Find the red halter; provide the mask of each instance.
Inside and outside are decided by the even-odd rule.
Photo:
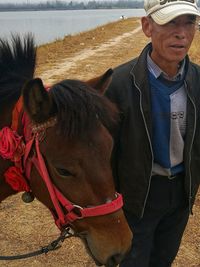
[[[52,213],[54,217],[56,224],[60,229],[70,224],[74,221],[78,219],[82,219],[87,217],[91,217],[104,215],[108,214],[113,213],[122,208],[123,204],[122,195],[118,193],[115,194],[116,198],[110,202],[92,207],[81,207],[73,203],[66,198],[56,187],[51,180],[42,155],[40,151],[39,143],[43,140],[46,129],[55,125],[56,121],[56,118],[52,118],[48,121],[43,124],[36,126],[31,126],[30,121],[26,113],[24,113],[23,116],[22,121],[24,128],[24,137],[26,142],[25,146],[25,150],[23,160],[26,178],[30,181],[30,176],[32,165],[34,164],[41,176],[46,185],[56,212],[56,214]],[[19,108],[16,106],[14,110],[16,110],[13,114],[13,120],[12,125],[16,125],[13,128],[17,129],[16,119],[19,115]],[[33,147],[35,147],[36,155],[30,157],[30,153]],[[22,103],[21,100],[17,103],[21,106],[19,103]],[[18,114],[16,117],[16,111]]]

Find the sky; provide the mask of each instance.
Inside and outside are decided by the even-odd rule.
[[[0,4],[13,3],[20,3],[18,4],[25,3],[46,3],[47,1],[51,1],[49,2],[53,1],[53,2],[57,0],[0,0]],[[87,2],[90,0],[73,0],[71,1],[83,2]],[[69,2],[72,0],[58,0],[60,1],[65,2]],[[95,0],[98,1],[107,1],[105,0]],[[113,0],[111,1],[115,1],[117,0]],[[141,1],[143,0],[138,0]],[[107,0],[109,1],[111,0]]]
[[[10,3],[28,3],[26,2],[31,3],[42,3],[42,2],[46,3],[48,0],[4,0],[0,0],[0,3],[5,3],[3,4]],[[86,2],[86,0],[72,0],[74,1],[82,2]],[[59,0],[65,2],[70,2],[71,0]],[[50,1],[56,1],[54,0],[49,0]],[[99,0],[97,1],[101,1],[103,0]]]
[[[26,2],[31,3],[42,3],[42,2],[46,3],[48,1],[56,1],[54,0],[0,0],[0,3],[5,3],[3,4],[8,3],[28,3]],[[72,1],[83,2],[88,2],[88,0],[74,0]],[[72,0],[59,0],[65,2],[69,2]],[[106,1],[104,0],[95,0],[98,1]]]

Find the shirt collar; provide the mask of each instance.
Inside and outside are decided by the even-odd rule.
[[[168,80],[174,81],[178,81],[182,79],[183,79],[184,75],[185,65],[185,58],[180,64],[180,66],[178,71],[176,75],[173,77],[172,78],[167,75],[152,59],[148,52],[147,57],[147,66],[149,71],[153,74],[156,79],[160,77],[162,77]]]

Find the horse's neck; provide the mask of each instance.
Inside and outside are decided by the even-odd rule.
[[[12,189],[5,181],[3,177],[1,175],[0,182],[0,202],[1,202],[7,198],[8,197],[17,193],[17,192]]]
[[[7,126],[10,126],[12,121],[12,111],[16,102],[14,102],[8,105],[2,106],[0,108],[0,131],[3,127]]]
[[[12,163],[10,161],[6,160],[3,160],[0,156],[0,202],[2,201],[9,196],[15,194],[16,192],[5,182],[4,173],[11,165],[12,167]]]

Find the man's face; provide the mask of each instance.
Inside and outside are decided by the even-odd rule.
[[[143,27],[144,32],[146,36],[151,38],[153,48],[151,56],[154,61],[159,65],[168,64],[174,63],[177,64],[184,58],[188,51],[194,37],[195,31],[196,17],[191,15],[183,15],[176,18],[168,23],[164,25],[159,25],[154,22],[152,18],[146,18],[146,22],[142,20],[142,24],[147,23]]]

